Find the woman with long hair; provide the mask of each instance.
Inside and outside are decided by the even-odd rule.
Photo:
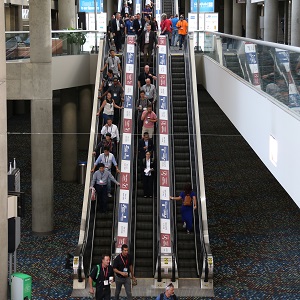
[[[188,234],[192,231],[193,227],[193,209],[195,210],[197,207],[196,193],[192,190],[192,186],[191,183],[186,183],[184,187],[184,191],[182,191],[178,197],[169,196],[171,200],[175,200],[182,201],[181,212],[182,220],[183,224],[183,228],[186,229],[186,230]]]

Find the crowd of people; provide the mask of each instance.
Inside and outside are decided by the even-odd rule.
[[[129,248],[127,244],[123,244],[121,248],[121,252],[114,260],[112,266],[110,263],[110,257],[107,253],[102,255],[102,262],[98,265],[93,268],[89,276],[89,293],[94,295],[96,289],[96,300],[111,300],[111,284],[115,283],[116,288],[115,291],[115,300],[119,300],[119,297],[123,284],[125,289],[127,298],[129,300],[133,300],[132,293],[132,285],[136,285],[137,281],[134,275],[133,264],[133,259],[129,252]],[[169,283],[165,288],[165,291],[157,296],[156,300],[176,300],[178,299],[174,292],[174,287],[173,283]]]
[[[116,49],[117,54],[122,51],[122,45],[124,44],[126,35],[135,35],[139,44],[141,53],[147,56],[144,57],[145,63],[149,64],[149,57],[151,54],[153,49],[157,43],[157,38],[156,40],[157,34],[168,35],[169,45],[175,47],[178,45],[180,50],[182,49],[185,38],[188,32],[188,23],[182,14],[178,18],[178,15],[168,15],[164,13],[161,16],[161,21],[159,25],[153,13],[154,9],[154,3],[149,0],[146,0],[144,9],[139,13],[134,14],[132,6],[129,1],[124,1],[124,5],[121,11],[113,15],[109,22],[107,29],[107,33],[110,38],[111,43]]]
[[[114,15],[108,24],[108,35],[111,40],[111,47],[104,65],[101,70],[103,74],[98,97],[100,103],[97,115],[99,119],[99,132],[97,144],[94,150],[95,162],[91,170],[92,176],[91,188],[97,197],[97,210],[101,213],[107,213],[107,200],[113,196],[112,182],[119,186],[120,184],[113,175],[120,173],[118,165],[118,150],[120,139],[119,129],[123,107],[127,105],[124,101],[124,88],[121,83],[122,65],[118,55],[122,50],[126,35],[136,35],[136,43],[144,57],[145,69],[138,75],[137,90],[137,96],[135,101],[136,121],[136,133],[138,137],[138,150],[139,178],[143,183],[143,198],[153,198],[156,173],[155,129],[158,119],[155,110],[157,98],[155,82],[157,78],[153,72],[152,59],[152,53],[157,44],[157,35],[159,31],[168,37],[171,46],[176,46],[178,42],[181,50],[187,30],[187,22],[183,16],[171,16],[167,18],[166,14],[162,14],[162,20],[159,28],[153,14],[154,5],[150,0],[146,0],[146,4],[141,14],[132,15],[132,1],[125,1],[122,10]],[[116,290],[115,299],[118,299],[123,284],[128,298],[132,300],[130,276],[136,284],[132,266],[132,259],[128,252],[128,245],[122,245],[121,254],[114,259],[113,267],[110,263],[110,255],[102,255],[102,264],[95,267],[92,271],[89,278],[90,293],[94,293],[96,288],[96,299],[110,299],[111,294],[110,289],[111,283],[116,282]],[[160,294],[156,299],[177,299],[174,293],[174,285],[168,284],[164,293]],[[190,209],[186,209],[183,221],[189,233],[192,229],[192,221],[188,218]],[[183,194],[178,197],[172,197],[176,200],[182,199],[183,206],[186,198]],[[190,191],[192,199],[195,195]]]

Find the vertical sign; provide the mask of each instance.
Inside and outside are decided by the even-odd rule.
[[[127,41],[125,44],[127,48],[125,66],[125,76],[124,80],[125,84],[124,99],[123,122],[122,141],[121,147],[122,149],[120,161],[120,168],[121,172],[120,179],[119,208],[118,206],[118,229],[116,245],[116,253],[121,253],[121,246],[128,243],[128,230],[130,201],[129,200],[130,196],[131,160],[131,149],[132,145],[133,123],[134,110],[135,106],[133,102],[133,94],[135,81],[134,78],[134,72],[135,68],[134,64],[135,58],[135,36],[127,36]]]
[[[167,86],[168,82],[168,62],[166,40],[166,36],[159,36],[158,39],[159,51],[158,82],[159,114],[159,121],[158,125],[159,133],[159,158],[160,170],[159,174],[160,190],[160,245],[162,254],[167,254],[171,253],[170,211],[170,186],[169,163],[169,158],[168,119],[168,90]]]
[[[261,89],[259,72],[258,67],[258,63],[256,51],[256,45],[252,43],[247,43],[246,41],[245,46],[245,48],[246,60],[248,64],[250,70],[251,76],[251,81],[254,86],[260,89]]]
[[[288,86],[288,102],[289,102],[288,106],[294,110],[295,110],[299,111],[300,107],[300,96],[296,85],[290,68],[290,60],[289,53],[287,50],[283,50],[278,48],[275,48],[276,52],[276,58],[278,67],[280,70]]]

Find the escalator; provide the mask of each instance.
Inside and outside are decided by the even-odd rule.
[[[169,0],[166,0],[162,1],[162,13],[168,14],[167,15],[168,19],[172,13],[173,15],[173,2],[175,1]]]
[[[172,89],[173,125],[173,137],[174,159],[175,189],[176,196],[178,196],[183,190],[185,184],[191,181],[190,153],[189,140],[189,134],[187,110],[186,91],[186,83],[183,79],[185,76],[185,64],[183,55],[173,55],[171,58],[172,82]],[[197,268],[195,262],[196,253],[195,246],[195,239],[194,232],[188,234],[182,226],[180,210],[181,205],[181,201],[176,201],[177,233],[177,248],[178,270],[179,278],[197,278]]]
[[[135,126],[135,144],[136,154],[134,170],[135,188],[135,237],[135,276],[139,278],[153,278],[154,272],[154,264],[155,252],[154,243],[156,235],[156,226],[154,213],[156,210],[156,201],[152,198],[143,198],[143,186],[140,161],[138,158],[138,142],[142,135],[137,133],[137,126]],[[144,71],[144,63],[142,58],[137,65],[138,74]],[[151,63],[150,68],[151,74],[153,69]]]
[[[233,51],[225,52],[224,53],[224,65],[230,70],[237,75],[244,79],[245,79],[245,77],[243,71],[241,67],[240,61],[237,53],[235,52],[237,51],[231,50]]]

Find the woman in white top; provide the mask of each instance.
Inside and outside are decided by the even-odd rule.
[[[98,112],[97,115],[98,116],[100,115],[102,110],[103,110],[103,118],[104,124],[106,124],[108,119],[111,119],[113,122],[114,112],[114,108],[122,109],[124,107],[116,105],[114,101],[110,92],[108,92],[106,96],[106,98],[102,103],[101,107],[100,107]]]
[[[146,156],[143,160],[143,172],[142,176],[143,178],[144,198],[150,197],[151,199],[153,195],[153,189],[154,165],[154,160],[155,159],[151,158],[151,154],[148,150],[148,152],[146,152]]]

